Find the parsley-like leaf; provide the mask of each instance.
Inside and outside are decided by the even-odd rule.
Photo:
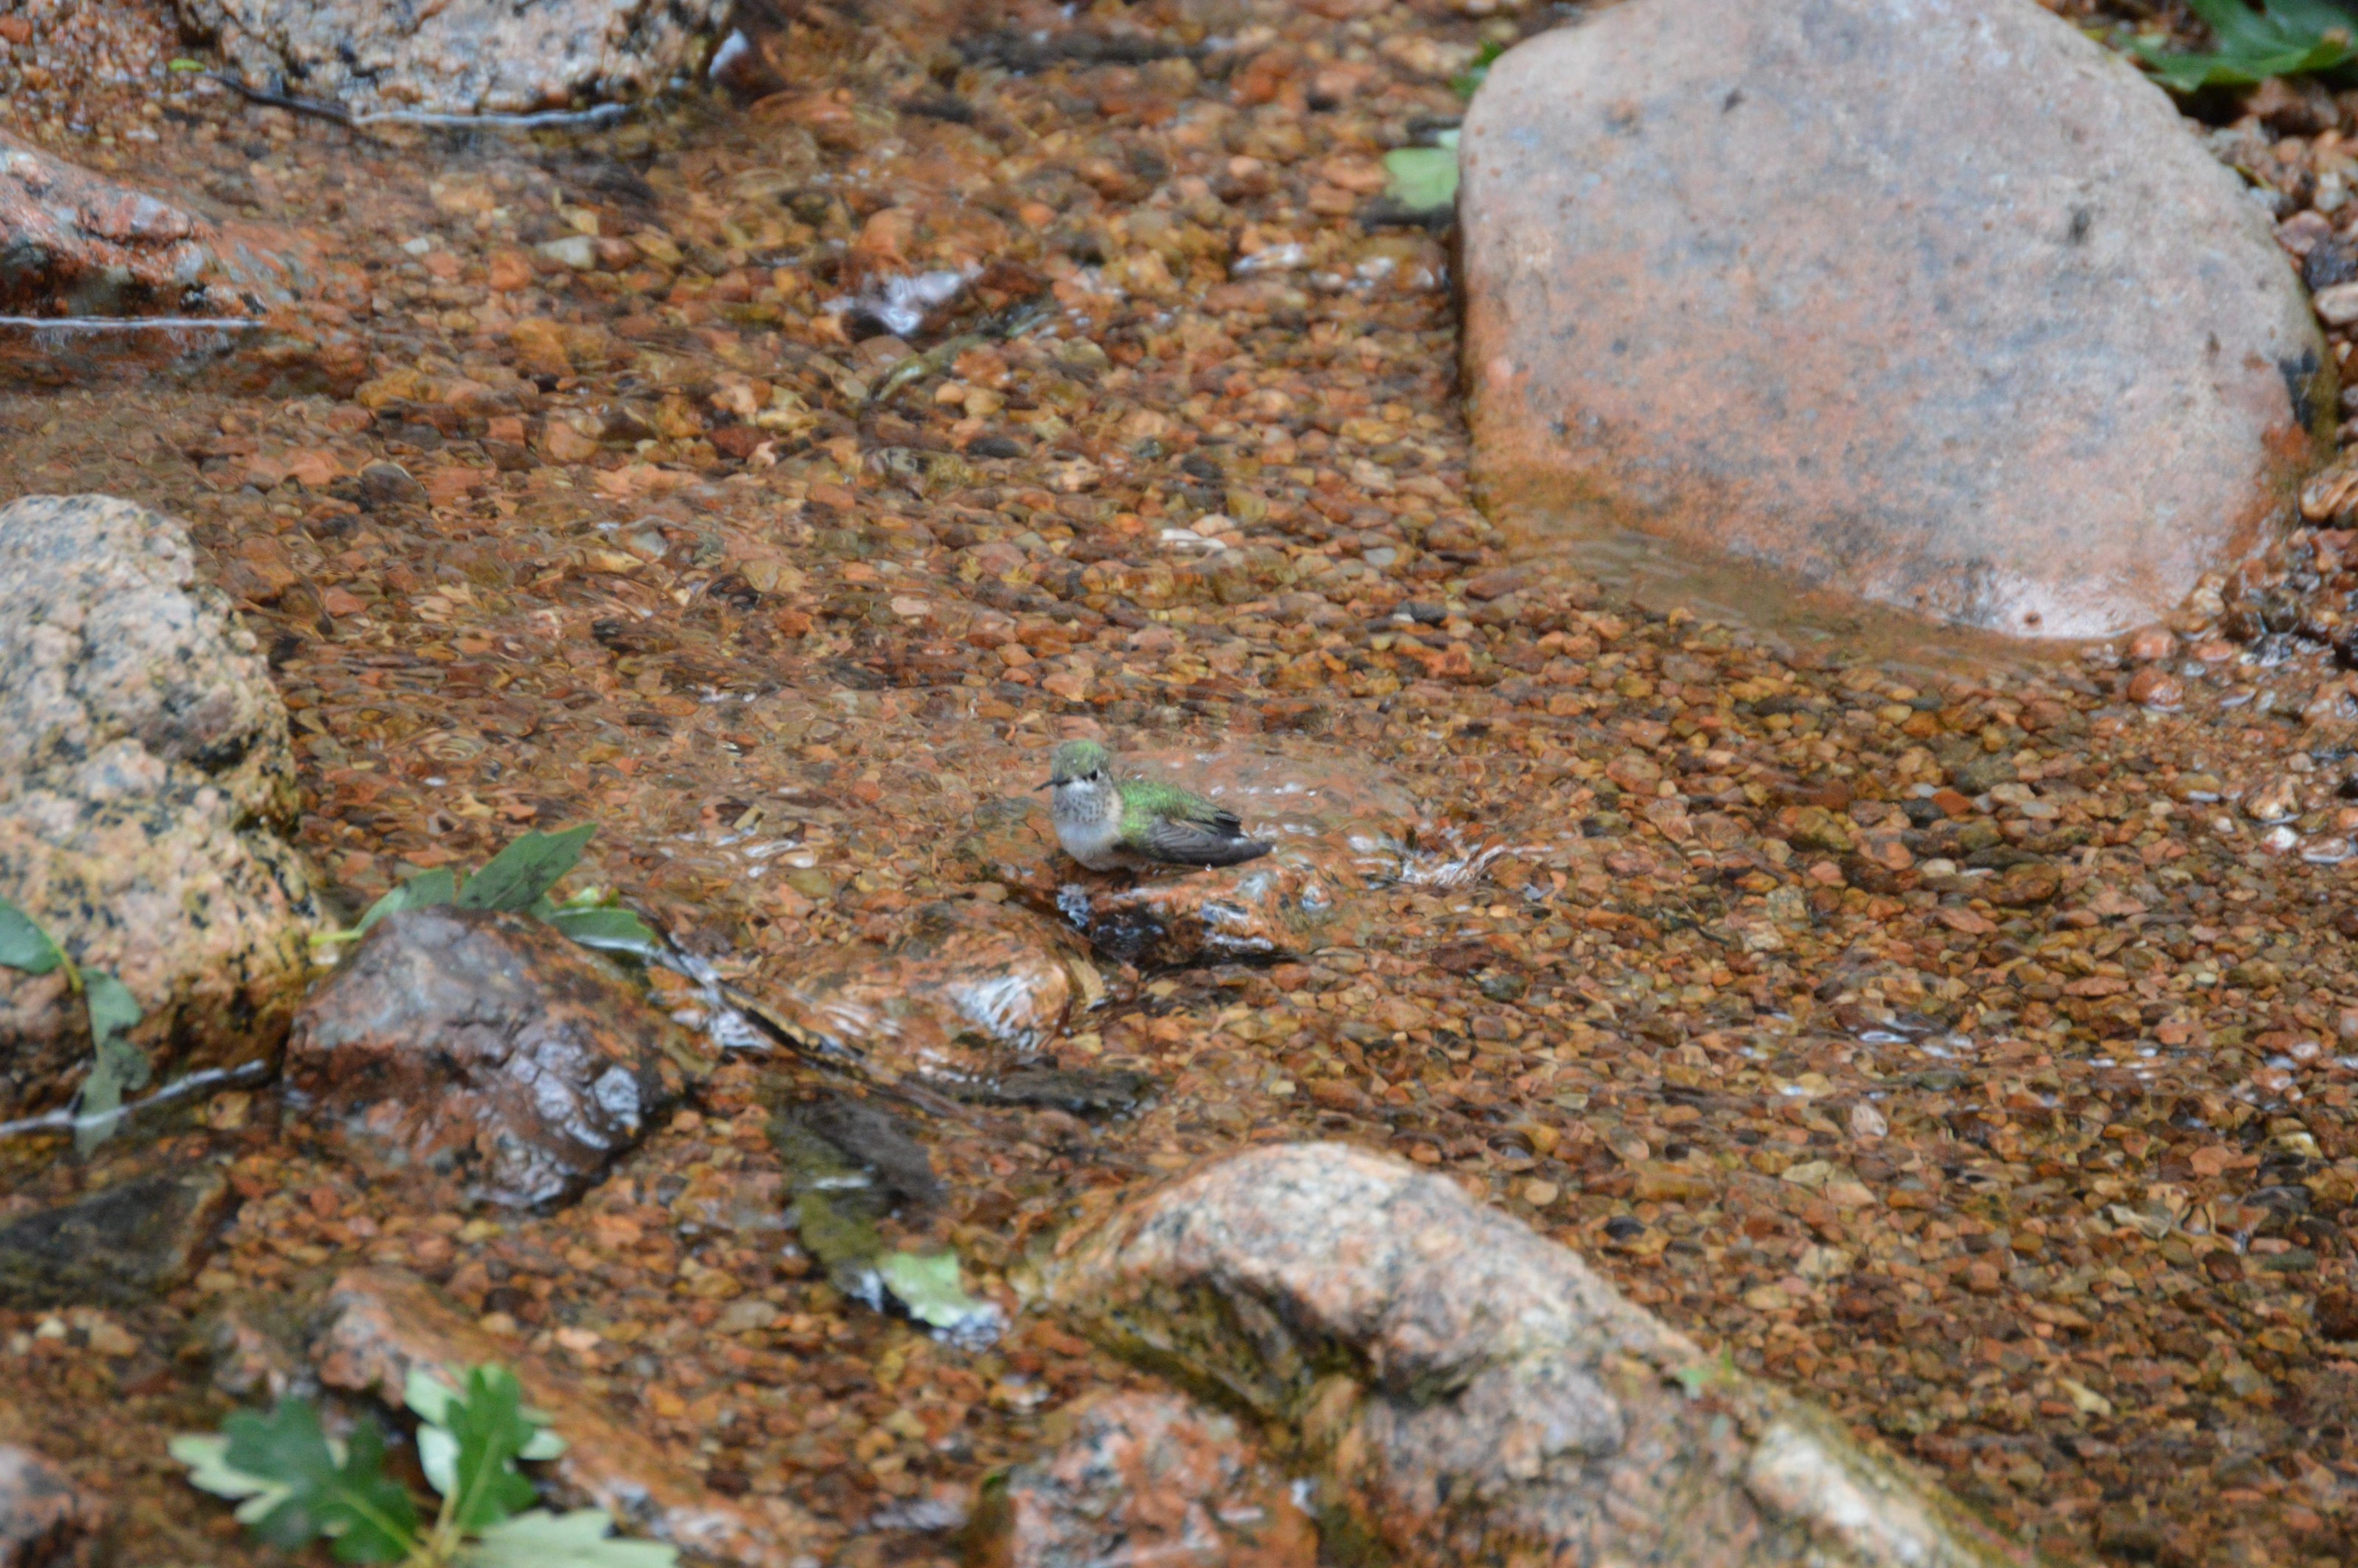
[[[241,1523],[253,1523],[276,1509],[292,1492],[290,1485],[235,1469],[227,1463],[228,1438],[219,1434],[184,1434],[171,1439],[168,1452],[190,1470],[187,1480],[202,1491],[241,1501],[235,1516]]]
[[[617,1539],[609,1534],[613,1520],[603,1509],[591,1508],[555,1515],[536,1509],[489,1527],[458,1554],[459,1568],[674,1568],[679,1557],[676,1548],[654,1542]]]
[[[452,1407],[464,1398],[450,1379],[423,1365],[412,1365],[406,1379],[404,1402],[422,1421],[416,1434],[419,1465],[437,1493],[449,1498],[458,1489],[460,1443],[450,1429]],[[567,1450],[567,1444],[546,1425],[546,1413],[525,1407],[521,1414],[535,1430],[515,1456],[524,1461],[546,1461],[559,1456]]]
[[[1491,66],[1506,50],[1505,44],[1494,39],[1483,43],[1466,69],[1450,80],[1451,88],[1460,99],[1470,100],[1485,83]]]
[[[954,1343],[980,1346],[994,1340],[1004,1325],[1002,1314],[994,1303],[969,1294],[961,1284],[958,1260],[953,1251],[922,1255],[903,1250],[892,1252],[877,1260],[877,1273],[883,1285],[914,1318],[931,1326]]]
[[[532,1505],[537,1498],[531,1482],[515,1469],[515,1462],[531,1444],[538,1428],[524,1412],[522,1385],[511,1371],[500,1367],[478,1367],[469,1370],[465,1389],[444,1405],[442,1422],[457,1444],[449,1519],[461,1529],[479,1531]]]
[[[417,1512],[406,1489],[382,1473],[383,1444],[374,1427],[364,1422],[355,1428],[341,1463],[322,1433],[315,1408],[306,1401],[286,1399],[268,1418],[244,1411],[232,1415],[224,1424],[222,1463],[229,1470],[286,1487],[286,1498],[252,1523],[265,1541],[293,1552],[323,1535],[332,1538],[334,1556],[341,1563],[395,1563],[411,1554],[416,1543]]]

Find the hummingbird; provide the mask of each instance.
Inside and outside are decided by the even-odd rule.
[[[1270,853],[1273,846],[1245,835],[1238,816],[1189,791],[1164,783],[1118,777],[1106,747],[1092,741],[1071,741],[1059,745],[1052,756],[1051,779],[1041,787],[1053,789],[1053,816],[1060,844],[1081,865],[1098,871],[1173,865],[1207,868],[1242,863]]]

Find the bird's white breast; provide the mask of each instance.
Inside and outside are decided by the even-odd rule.
[[[1058,786],[1053,799],[1053,816],[1061,846],[1074,860],[1095,871],[1117,870],[1126,863],[1118,848],[1121,809],[1119,797],[1109,786],[1075,784]]]
[[[1118,869],[1122,862],[1116,848],[1119,837],[1119,819],[1114,817],[1073,818],[1061,816],[1056,823],[1059,840],[1066,854],[1088,868],[1100,871]]]

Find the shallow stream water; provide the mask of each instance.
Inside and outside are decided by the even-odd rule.
[[[2237,801],[2285,781],[2306,842],[2352,834],[2336,732],[2300,717],[2332,674],[2318,648],[2184,641],[2181,710],[2133,706],[2116,650],[2035,658],[1927,650],[1874,620],[1775,624],[1708,591],[1621,593],[1598,557],[1520,564],[1467,503],[1445,251],[1427,234],[1357,222],[1373,160],[1434,114],[1483,26],[1435,6],[1305,12],[1162,0],[1115,15],[812,6],[774,39],[758,103],[702,88],[597,131],[463,134],[304,120],[159,70],[176,46],[155,18],[83,81],[76,131],[20,82],[14,124],[57,151],[224,217],[299,227],[356,276],[364,373],[230,354],[198,371],[74,358],[0,395],[8,492],[107,491],[186,519],[211,576],[264,636],[293,718],[307,800],[299,840],[347,914],[415,871],[476,864],[522,827],[597,823],[585,867],[756,996],[936,979],[907,941],[938,902],[1025,906],[1044,921],[1121,892],[1001,832],[1055,740],[1086,732],[1187,771],[1217,751],[1250,827],[1291,827],[1324,913],[1261,948],[1168,968],[1100,950],[1053,1032],[1027,1022],[956,1043],[975,1071],[1134,1072],[1154,1085],[1137,1109],[901,1105],[946,1195],[887,1229],[952,1249],[1011,1325],[989,1348],[946,1344],[831,1287],[784,1223],[793,1176],[766,1131],[772,1105],[843,1087],[784,1054],[738,1058],[579,1203],[543,1216],[468,1211],[430,1185],[367,1182],[264,1083],[187,1099],[78,1161],[54,1133],[0,1141],[0,1219],[154,1167],[224,1162],[235,1208],[191,1285],[103,1319],[0,1311],[0,1385],[42,1446],[120,1500],[129,1562],[263,1561],[162,1459],[163,1439],[230,1409],[189,1345],[226,1304],[297,1307],[358,1262],[416,1269],[519,1354],[546,1356],[726,1496],[801,1519],[829,1563],[944,1562],[979,1478],[1052,1441],[1073,1399],[1140,1376],[1022,1308],[1006,1280],[1030,1247],[1157,1175],[1261,1139],[1345,1138],[1431,1165],[1591,1258],[1636,1300],[1938,1469],[1957,1490],[2052,1545],[2208,1563],[2347,1561],[2358,1369],[2320,1326],[2347,1281],[2358,990],[2337,928],[2350,869],[2272,849]],[[949,271],[969,283],[903,341],[872,330],[894,280]],[[1287,779],[1357,791],[1382,822],[1295,821]],[[979,340],[876,399],[898,364],[966,331]]]

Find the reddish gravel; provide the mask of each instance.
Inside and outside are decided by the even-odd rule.
[[[1314,775],[1394,775],[1424,806],[1389,873],[1346,885],[1349,939],[1260,962],[1137,973],[1103,959],[1109,1000],[1036,1054],[1049,1065],[1152,1073],[1157,1098],[1127,1119],[1036,1107],[909,1116],[947,1195],[900,1223],[958,1249],[983,1292],[1052,1228],[1206,1154],[1267,1138],[1344,1137],[1441,1167],[1579,1251],[1670,1323],[1889,1441],[2058,1553],[2176,1563],[2339,1563],[2358,1555],[2346,1476],[2358,1476],[2358,1308],[2342,1217],[2358,1195],[2351,684],[2332,654],[2358,585],[2331,510],[2267,567],[2199,593],[2170,633],[2045,663],[1867,644],[1625,604],[1570,568],[1508,564],[1466,497],[1445,248],[1426,232],[1362,226],[1381,152],[1456,102],[1444,82],[1481,37],[1526,25],[1402,5],[1257,11],[1157,0],[1113,17],[901,5],[866,19],[816,5],[771,44],[760,103],[700,96],[580,138],[360,135],[149,76],[82,92],[111,148],[42,119],[45,34],[16,42],[16,128],[216,214],[297,225],[370,278],[365,376],[294,359],[267,398],[200,374],[0,395],[13,491],[106,490],[186,517],[218,579],[267,633],[306,760],[304,846],[352,909],[415,869],[476,862],[522,826],[598,822],[584,877],[618,887],[761,995],[854,940],[891,947],[936,900],[1032,897],[962,852],[979,807],[1032,785],[1055,739],[1094,732],[1136,750],[1258,747]],[[741,1060],[575,1206],[544,1216],[468,1212],[427,1184],[370,1183],[261,1087],[215,1098],[181,1125],[77,1164],[43,1142],[7,1144],[0,1218],[159,1164],[224,1159],[241,1205],[200,1274],[149,1308],[0,1312],[0,1441],[29,1440],[116,1502],[131,1562],[254,1563],[225,1510],[178,1484],[162,1442],[227,1410],[200,1346],[223,1304],[294,1314],[347,1267],[408,1267],[727,1497],[792,1501],[844,1564],[950,1561],[946,1533],[988,1469],[1044,1453],[1080,1395],[1146,1382],[1034,1315],[984,1353],[945,1346],[839,1294],[792,1242],[767,1102],[820,1092],[814,1076]],[[2311,201],[2343,157],[2304,98],[2235,132],[2255,174]],[[827,302],[972,265],[966,291],[896,338]],[[276,1353],[254,1328],[218,1375],[259,1391]],[[976,332],[898,386],[894,365]]]

